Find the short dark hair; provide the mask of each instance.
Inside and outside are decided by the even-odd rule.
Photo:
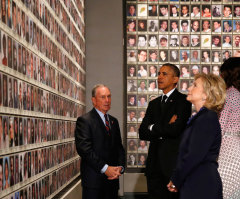
[[[179,68],[175,65],[170,63],[166,63],[162,65],[163,66],[161,67],[166,66],[172,69],[174,73],[174,74],[176,77],[180,77],[180,72]]]
[[[239,92],[240,90],[240,57],[231,57],[225,61],[222,65],[220,69],[221,75],[225,81],[227,88],[231,87],[231,86],[235,87]]]

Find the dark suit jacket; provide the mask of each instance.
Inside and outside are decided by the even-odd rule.
[[[176,90],[171,94],[167,100],[166,104],[162,105],[161,102],[162,97],[159,97],[151,101],[150,102],[148,107],[144,118],[139,129],[139,133],[140,139],[145,140],[150,140],[150,145],[146,168],[146,175],[149,176],[155,175],[155,173],[161,173],[165,175],[170,177],[175,166],[177,155],[179,145],[182,133],[186,125],[187,121],[191,114],[191,104],[186,100],[186,96]],[[173,124],[168,124],[173,115],[177,115],[177,119]],[[149,125],[154,124],[151,132],[149,129]]]
[[[222,199],[222,189],[221,180],[217,170],[218,165],[216,161],[219,153],[221,142],[221,131],[219,122],[217,114],[213,111],[206,108],[202,108],[188,123],[187,127],[184,131],[182,141],[180,145],[179,152],[176,169],[173,174],[172,179],[173,183],[180,191],[181,198],[188,199]]]
[[[106,181],[108,181],[106,175],[101,173],[101,169],[102,169],[106,163],[110,166],[125,166],[125,152],[123,148],[121,138],[119,125],[117,119],[109,115],[110,129],[110,135],[109,135],[101,118],[94,107],[91,111],[79,118],[77,120],[75,132],[75,136],[76,148],[78,153],[81,157],[81,167],[82,185],[86,187],[93,188],[98,188]],[[119,186],[119,180],[110,180],[115,186]]]

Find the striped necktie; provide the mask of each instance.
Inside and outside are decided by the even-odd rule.
[[[104,115],[105,119],[105,126],[108,133],[108,135],[110,131],[110,127],[108,118],[107,114]]]

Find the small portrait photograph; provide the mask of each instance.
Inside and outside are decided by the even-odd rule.
[[[180,80],[179,88],[180,92],[188,92],[189,85],[189,81],[187,80],[182,80],[184,79]]]
[[[14,106],[12,107],[17,108],[18,108],[19,99],[18,96],[18,80],[17,79],[13,79],[13,92]]]
[[[171,34],[169,43],[170,47],[178,47],[179,45],[179,36],[177,35],[172,35]]]
[[[149,77],[153,77],[154,78],[158,76],[157,73],[157,66],[151,65],[149,67],[149,74],[148,72],[149,76]]]
[[[19,120],[19,146],[23,145],[23,118],[20,117]]]
[[[148,44],[149,42],[149,47],[154,48],[158,47],[158,36],[156,35],[149,35]]]
[[[15,52],[13,52],[12,38],[8,36],[8,67],[11,68],[12,68],[13,63],[12,59],[13,61],[13,53],[17,52],[16,51],[16,47],[15,50]],[[16,68],[16,66],[13,67]]]
[[[192,20],[191,23],[191,32],[200,32],[200,21],[198,20]]]
[[[136,77],[136,66],[132,65],[128,65],[128,77]]]
[[[210,58],[210,50],[202,50],[202,60],[200,61],[207,63],[209,63],[211,61]]]
[[[22,72],[25,76],[26,74],[26,51],[24,46],[22,46]]]
[[[140,77],[144,77],[142,78],[147,77],[147,66],[145,65],[139,65],[138,67],[137,76]]]
[[[137,114],[138,122],[142,122],[143,118],[145,117],[146,110],[144,109],[139,109]]]
[[[216,65],[213,65],[212,68],[212,73],[215,75],[219,76],[220,74],[220,66]]]
[[[223,53],[223,62],[224,62],[229,58],[232,56],[232,51],[230,50],[224,50]]]
[[[143,140],[139,140],[138,143],[138,153],[147,153],[148,151],[147,141]]]
[[[222,5],[212,5],[212,16],[215,17],[221,17],[222,15]]]
[[[0,5],[1,13],[0,11],[1,17],[2,22],[6,24],[7,17],[7,13],[6,8],[7,8],[6,1],[2,0],[1,3],[1,7]]]
[[[232,32],[232,21],[230,20],[223,20],[223,32]]]
[[[136,156],[138,155],[134,154],[127,154],[127,165],[128,167],[132,167],[137,166],[137,157]]]
[[[7,53],[8,52],[7,49],[7,36],[2,30],[1,35],[1,47],[2,45],[1,50],[1,63],[6,66],[8,66],[8,62]]]
[[[170,17],[178,17],[179,15],[179,5],[175,4],[176,5],[170,5]]]
[[[240,5],[234,5],[234,17],[236,17],[240,18]]]
[[[148,11],[148,9],[147,4],[138,4],[137,11],[138,18],[139,17],[147,17]]]
[[[153,5],[149,5],[148,8],[148,15],[151,16],[158,16],[158,5],[154,4]]]
[[[189,41],[190,41],[189,36],[190,35],[180,35],[180,37],[181,45],[179,46],[184,47],[189,47],[190,46]]]
[[[190,32],[190,20],[180,20],[180,24],[181,24],[180,28],[180,32],[184,32],[185,33]]]
[[[201,14],[200,13],[200,5],[196,5],[192,4],[191,9],[191,17],[195,18],[199,18]]]
[[[211,73],[210,72],[210,65],[202,65],[202,71],[200,72],[207,74]]]
[[[199,63],[200,61],[200,50],[191,50],[191,62],[194,63]]]
[[[11,77],[9,75],[8,80],[8,107],[13,108],[13,82]]]
[[[180,68],[180,77],[185,78],[189,78],[190,77],[189,66],[187,65],[181,65]]]
[[[146,92],[147,90],[147,80],[145,80],[141,79],[143,80],[138,80],[138,92]]]
[[[12,18],[14,18],[15,17],[15,21],[16,19],[16,14],[15,12],[15,16],[12,16],[13,15],[12,10],[13,9],[12,6],[12,1],[11,0],[7,0],[6,4],[7,2],[7,23],[9,28],[12,28]]]
[[[202,17],[211,17],[211,6],[209,5],[202,5]]]
[[[136,35],[129,35],[128,33],[127,38],[127,46],[130,47],[136,47]]]
[[[137,126],[132,124],[128,124],[127,127],[127,138],[137,138],[138,137]]]
[[[159,35],[159,46],[162,47],[168,47],[168,35]]]
[[[213,48],[217,48],[221,47],[221,36],[219,35],[212,35],[212,46]]]
[[[231,48],[232,46],[232,36],[230,35],[224,35],[223,38],[223,42],[222,47],[225,48]]]
[[[8,80],[6,75],[3,75],[2,80],[3,78],[3,106],[8,107]]]
[[[22,34],[22,29],[21,24],[22,26],[22,21],[21,16],[22,18],[21,10],[18,6],[17,11],[17,33],[20,37]]]
[[[179,32],[179,29],[178,20],[171,20],[170,23],[170,31],[173,32]]]
[[[210,48],[212,43],[211,42],[211,35],[201,35],[201,47],[205,47]]]
[[[240,35],[234,35],[233,38],[233,47],[240,47]]]
[[[138,95],[138,106],[139,108],[143,108],[147,107],[148,104],[147,99],[147,95]]]
[[[130,92],[136,92],[137,90],[137,80],[128,80],[127,83],[127,91]]]
[[[1,192],[3,188],[3,160],[4,159],[0,158],[0,188]]]
[[[202,20],[202,32],[205,33],[210,33],[211,32],[211,28],[210,30],[211,25],[210,20]]]
[[[158,50],[149,50],[149,57],[148,61],[151,62],[158,62]]]
[[[159,16],[162,17],[168,17],[169,16],[168,11],[168,5],[160,5],[159,8]]]
[[[239,33],[240,31],[240,20],[233,20],[233,32]]]
[[[190,53],[189,55],[189,50],[180,50],[180,62],[184,63],[188,63],[189,61]]]
[[[132,20],[127,20],[127,32],[135,32],[136,30],[136,20],[130,19]]]
[[[197,74],[200,73],[200,66],[198,65],[192,65],[190,66],[191,68],[190,74],[192,78],[193,77]]]
[[[12,43],[13,51],[13,68],[16,72],[17,70],[17,64],[18,66],[17,62],[18,52],[17,53],[18,49],[18,44],[14,39]]]
[[[200,47],[200,35],[191,35],[191,46],[194,47]]]
[[[159,32],[168,32],[168,21],[166,20],[160,20],[159,22],[160,26],[159,24],[160,28],[159,26]]]
[[[151,32],[157,32],[158,30],[158,20],[148,20],[148,31]]]
[[[7,116],[3,116],[2,118],[3,124],[3,134],[2,145],[3,143],[2,148],[8,148],[9,146],[9,140],[8,127],[8,123],[9,119],[8,121],[9,118]]]
[[[216,62],[214,63],[218,62],[221,62],[221,51],[212,51],[212,62]]]
[[[17,54],[18,52],[17,57],[17,64],[18,72],[22,73],[22,47],[20,43],[18,45]]]
[[[127,50],[127,62],[136,62],[137,61],[136,56],[137,58],[137,51],[135,50]]]
[[[157,80],[148,80],[148,86],[149,84],[148,88],[148,92],[158,92],[157,84]]]
[[[127,6],[127,16],[131,17],[136,16],[136,5],[130,4],[128,5]]]
[[[230,18],[228,17],[232,17],[232,6],[230,5],[224,5],[223,12],[223,17]]]
[[[181,16],[184,17],[189,17],[189,5],[181,5]]]
[[[147,31],[147,20],[138,20],[138,31]],[[157,22],[156,25],[158,24]],[[157,29],[156,32],[158,29],[157,27]],[[150,25],[150,22],[149,23]]]
[[[212,27],[213,25],[212,30],[213,32],[217,33],[221,33],[222,29],[221,25],[221,21],[220,20],[216,20],[212,22]]]
[[[160,50],[159,53],[159,61],[162,62],[167,62],[168,60],[168,50]]]
[[[22,11],[21,22],[22,31],[21,32],[22,34],[21,36],[24,40],[25,38],[25,34],[26,34],[25,30],[26,32],[25,27],[25,15],[24,11]]]
[[[3,93],[2,92],[3,89],[2,84],[2,75],[0,72],[0,106],[4,105],[3,104],[2,101],[2,97]],[[1,137],[1,133],[0,131],[0,135]],[[1,144],[1,140],[0,138],[0,142]],[[0,123],[0,125],[1,125],[1,124]],[[1,147],[0,146],[0,148],[1,148]]]
[[[10,174],[11,176],[10,172],[10,168],[9,157],[4,157],[3,160],[3,190],[8,189],[10,186]]]
[[[141,62],[146,62],[147,60],[147,50],[138,50],[138,61]]]
[[[19,161],[19,155],[17,155],[19,154],[15,155],[14,159],[15,157],[15,170],[14,175],[15,173],[14,178],[15,184],[19,183],[20,181],[20,174],[19,170],[20,172]]]
[[[127,99],[128,97],[128,106],[136,106],[136,95],[128,95]]]
[[[138,154],[138,167],[145,167],[146,165],[147,158],[147,154]]]
[[[130,152],[137,152],[137,139],[127,139],[127,151]]]
[[[178,55],[179,50],[170,50],[170,61],[173,62],[178,62],[179,60],[179,53]]]
[[[138,47],[141,47],[139,48],[143,47],[147,47],[147,36],[145,35],[138,35]]]

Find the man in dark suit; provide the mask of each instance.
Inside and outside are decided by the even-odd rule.
[[[77,120],[75,132],[75,139],[77,151],[81,158],[81,171],[83,192],[81,197],[84,199],[117,199],[119,186],[119,176],[123,173],[125,164],[125,152],[123,148],[121,138],[119,126],[117,119],[108,114],[107,113],[111,106],[111,94],[109,88],[101,84],[97,84],[92,91],[92,102],[94,107],[91,111],[79,118]]]
[[[191,114],[191,104],[186,99],[186,95],[180,93],[176,88],[179,79],[180,73],[179,69],[173,64],[165,63],[160,69],[158,75],[158,88],[163,91],[163,95],[151,101],[147,109],[146,114],[140,126],[139,131],[140,139],[150,141],[150,145],[149,150],[146,168],[147,186],[150,199],[162,198],[165,199],[173,199],[178,198],[178,193],[170,193],[166,187],[171,176],[171,173],[175,167],[178,150],[179,145],[182,133]]]

